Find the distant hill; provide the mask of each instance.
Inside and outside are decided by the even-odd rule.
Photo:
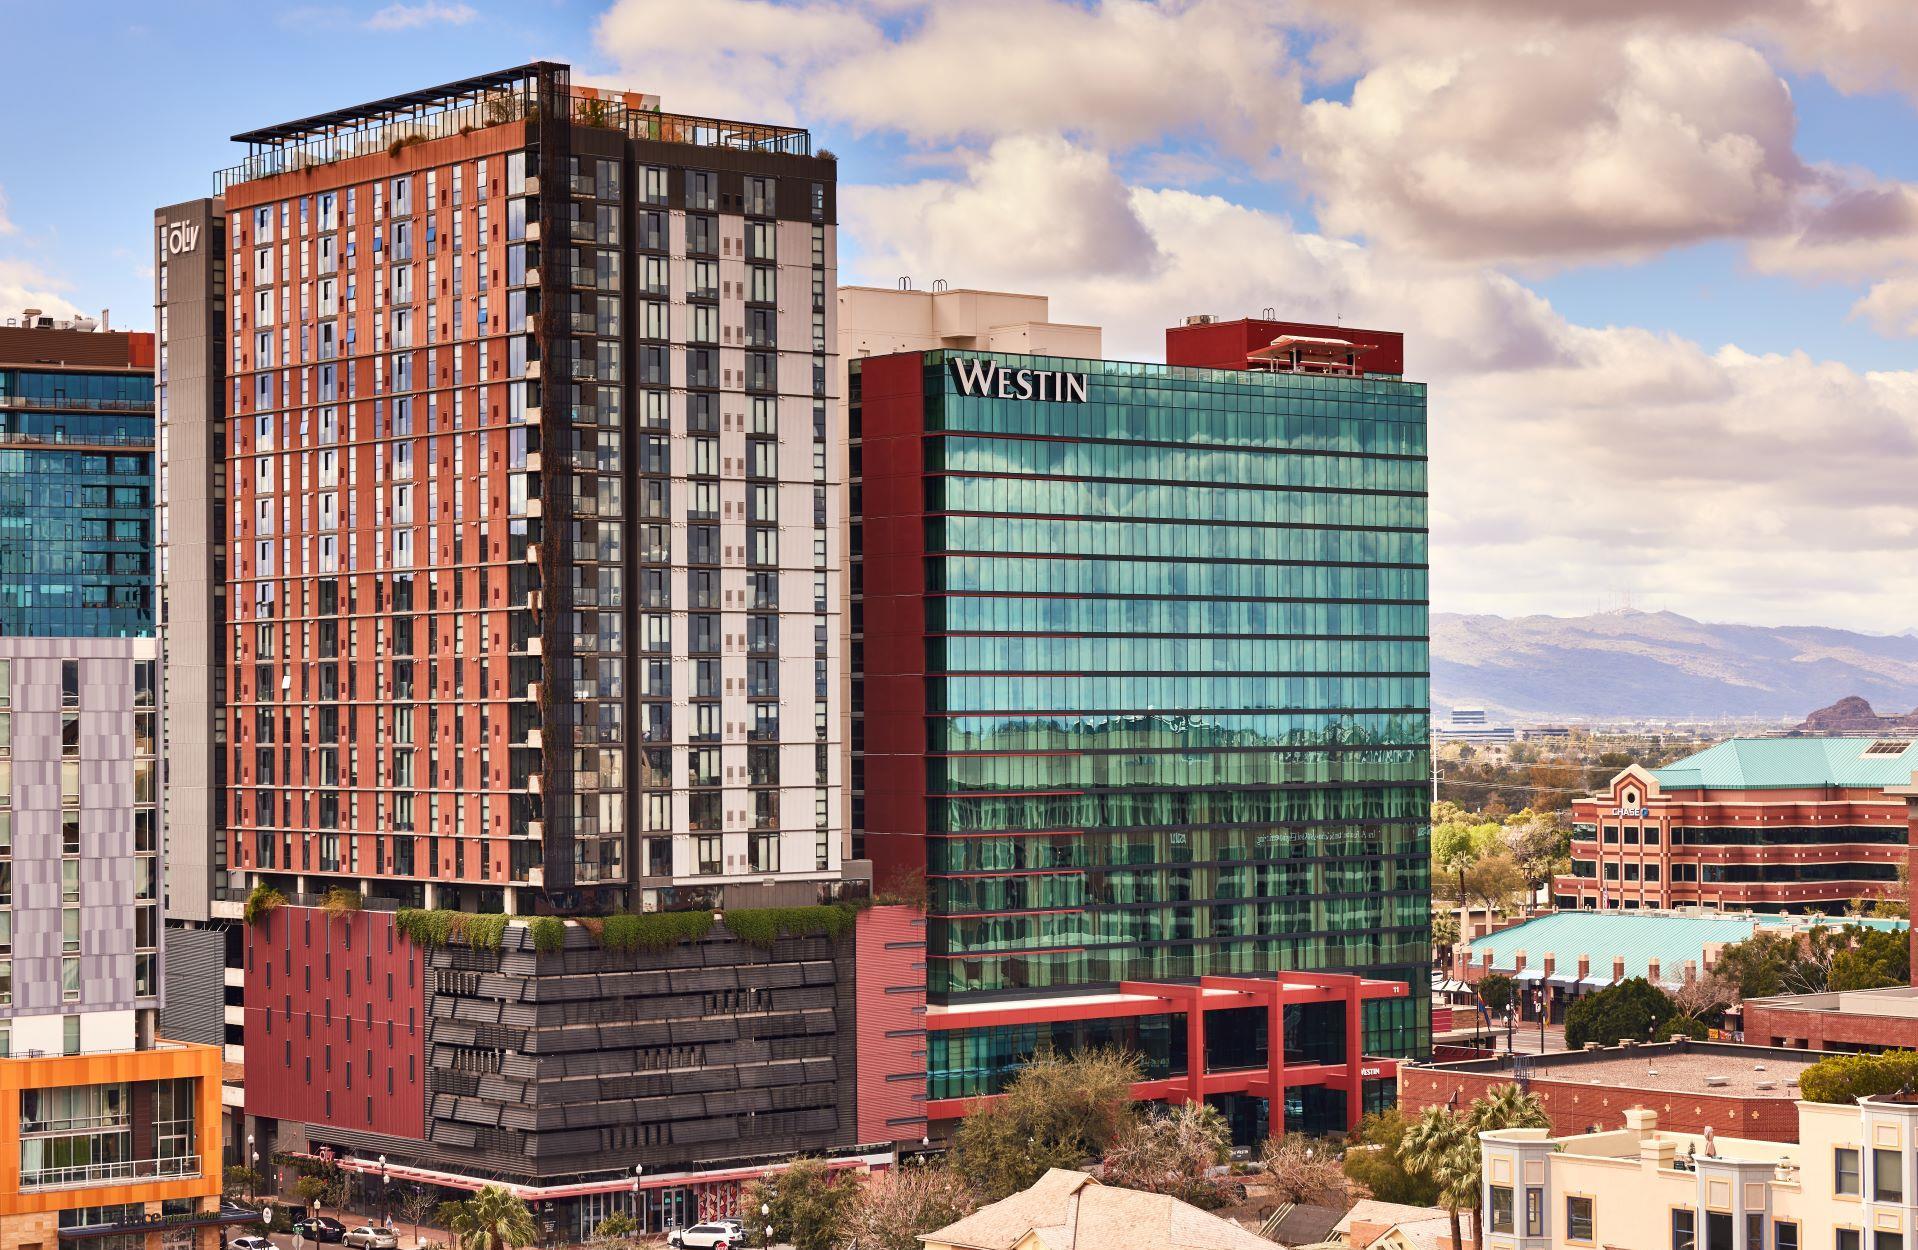
[[[1482,706],[1503,717],[1533,720],[1566,717],[1694,719],[1737,717],[1798,719],[1852,695],[1893,713],[1918,706],[1918,636],[1879,636],[1821,627],[1766,627],[1703,623],[1672,613],[1625,610],[1581,617],[1463,615],[1439,613],[1432,615],[1433,703],[1440,712],[1455,706]]]
[[[1879,715],[1867,700],[1854,696],[1849,696],[1828,707],[1812,712],[1798,727],[1804,731],[1823,734],[1870,734],[1918,731],[1918,711],[1905,715]]]

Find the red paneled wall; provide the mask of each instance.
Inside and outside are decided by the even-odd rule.
[[[916,1140],[926,1135],[926,1072],[925,919],[920,909],[904,906],[875,906],[859,913],[855,936],[858,973],[856,1004],[858,1142],[869,1143]]]
[[[1403,333],[1344,326],[1251,319],[1241,320],[1170,327],[1166,332],[1166,360],[1169,365],[1244,370],[1249,351],[1269,345],[1275,338],[1286,334],[1344,339],[1357,344],[1372,344],[1376,349],[1359,358],[1367,374],[1403,375],[1404,369]]]
[[[924,592],[924,543],[923,358],[919,352],[861,359],[861,430],[865,798],[867,852],[881,887],[924,868],[926,749],[924,680],[927,630]]]
[[[395,932],[391,912],[357,912],[336,918],[319,909],[287,906],[248,929],[245,987],[245,1101],[248,1114],[419,1139],[424,1136],[427,961],[418,947]]]

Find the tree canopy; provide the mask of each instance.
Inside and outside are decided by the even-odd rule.
[[[1642,977],[1634,977],[1577,1000],[1566,1013],[1565,1041],[1568,1048],[1576,1049],[1591,1041],[1610,1047],[1628,1039],[1641,1041],[1653,1039],[1659,1027],[1679,1013],[1671,997]]]
[[[1850,1104],[1868,1095],[1885,1095],[1918,1089],[1918,1054],[1908,1049],[1871,1054],[1835,1054],[1813,1064],[1802,1072],[1799,1079],[1801,1097],[1810,1102]]]
[[[1111,1147],[1134,1117],[1130,1087],[1143,1077],[1138,1059],[1113,1050],[1086,1050],[1064,1059],[1046,1051],[1034,1057],[1012,1078],[1003,1096],[966,1115],[955,1137],[952,1154],[953,1166],[984,1202],[995,1201],[1032,1185],[1051,1167],[1076,1168]]]

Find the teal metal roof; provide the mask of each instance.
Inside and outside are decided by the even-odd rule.
[[[1817,787],[1880,788],[1911,785],[1918,768],[1918,738],[1905,743],[1902,751],[1867,753],[1880,739],[1846,737],[1842,738],[1792,738],[1732,739],[1652,772],[1662,789],[1744,789]]]
[[[1703,950],[1707,944],[1729,944],[1749,939],[1758,928],[1781,928],[1816,922],[1805,916],[1703,914],[1699,915],[1620,911],[1564,911],[1532,919],[1469,944],[1473,962],[1478,964],[1489,950],[1494,969],[1510,971],[1517,951],[1526,951],[1528,969],[1541,969],[1547,953],[1555,958],[1555,973],[1576,974],[1579,957],[1590,956],[1590,976],[1609,981],[1614,957],[1624,956],[1626,977],[1645,976],[1649,961],[1659,961],[1661,981],[1678,981],[1687,960],[1703,962]],[[1907,926],[1904,920],[1830,917],[1821,922],[1900,930]]]

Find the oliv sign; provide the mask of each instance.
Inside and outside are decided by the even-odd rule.
[[[200,225],[181,222],[167,224],[162,230],[161,247],[164,256],[177,256],[192,252],[196,248],[201,229]]]
[[[961,393],[965,395],[1012,400],[1035,400],[1071,403],[1088,403],[1088,379],[1086,374],[1047,370],[1007,369],[989,361],[957,359],[950,362]]]

